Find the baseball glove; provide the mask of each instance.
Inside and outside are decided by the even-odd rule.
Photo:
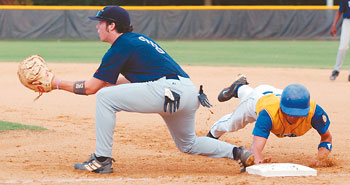
[[[39,95],[35,100],[37,99],[44,93],[50,92],[52,89],[51,83],[54,76],[54,75],[43,58],[41,56],[37,55],[33,55],[26,58],[19,64],[18,71],[17,73],[20,81],[24,86],[36,92],[39,92]]]

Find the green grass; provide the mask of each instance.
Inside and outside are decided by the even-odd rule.
[[[62,41],[58,40],[43,40],[31,41],[27,40],[23,41],[16,40],[12,41],[0,41],[0,61],[12,61],[16,62],[21,61],[26,57],[35,54],[40,54],[43,58],[49,62],[100,62],[102,57],[107,50],[110,46],[106,43],[104,43],[97,41],[82,41],[66,40]]]
[[[323,68],[329,68],[333,67],[339,42],[335,41],[196,41],[194,42],[190,41],[186,42],[183,41],[179,42],[162,42],[163,46],[180,63],[191,65],[216,65],[239,66],[247,66],[298,67]]]
[[[270,41],[266,40],[256,41],[239,41],[235,40],[229,41],[157,41],[178,63],[185,65],[206,65],[219,66],[223,65],[230,66],[254,66],[277,67],[295,67],[318,68],[332,68],[335,62],[339,41],[300,41],[280,40]],[[0,61],[8,61],[19,62],[29,55],[40,54],[43,58],[49,62],[100,62],[102,57],[110,46],[108,43],[103,43],[97,40],[42,40],[32,41],[28,40],[22,41],[18,40],[10,41],[0,41]],[[345,61],[344,69],[348,65]]]
[[[320,68],[332,68],[335,62],[339,41],[291,41],[287,40],[273,41],[269,41],[265,40],[261,41],[229,41],[157,41],[178,63],[185,65],[238,66],[253,66],[276,67]],[[97,40],[38,40],[34,41],[28,40],[4,40],[0,42],[0,62],[19,62],[29,55],[39,54],[48,62],[84,62],[88,63],[93,62],[100,63],[101,59],[110,46],[108,43],[103,43]],[[32,126],[28,126],[15,123],[0,121],[0,131],[9,130],[27,129],[32,130],[42,130],[46,128]],[[345,62],[343,68],[348,68],[349,64]]]
[[[32,130],[37,131],[42,130],[46,130],[45,128],[37,126],[24,125],[22,124],[9,122],[3,121],[0,120],[0,132],[3,132],[9,130]]]

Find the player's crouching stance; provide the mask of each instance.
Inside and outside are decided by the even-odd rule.
[[[320,136],[321,140],[318,146],[318,155],[313,165],[318,166],[325,166],[329,165],[326,161],[332,149],[332,137],[328,128],[330,124],[328,116],[322,108],[312,100],[310,100],[310,95],[307,89],[303,86],[299,84],[293,84],[289,85],[282,90],[273,87],[269,85],[260,85],[254,89],[249,86],[246,77],[240,74],[235,82],[229,87],[221,91],[218,98],[222,102],[231,99],[232,97],[239,98],[241,101],[233,113],[224,116],[214,124],[206,136],[217,139],[226,132],[233,132],[245,127],[249,123],[256,122],[253,131],[253,140],[251,150],[255,157],[255,164],[270,162],[272,158],[263,158],[262,151],[271,132],[280,138],[285,137],[294,137],[303,135],[312,128],[316,129]]]
[[[197,137],[195,133],[195,115],[200,103],[204,106],[211,106],[202,90],[197,89],[187,74],[157,43],[147,36],[137,33],[133,33],[128,12],[119,6],[109,6],[98,12],[96,16],[88,18],[99,21],[96,27],[101,41],[110,43],[111,47],[105,54],[99,67],[90,80],[73,82],[62,80],[55,76],[51,85],[54,89],[59,89],[82,95],[89,95],[97,93],[95,122],[96,136],[96,150],[86,162],[74,164],[74,169],[102,173],[113,173],[112,163],[114,160],[112,156],[113,135],[116,122],[116,113],[122,111],[159,114],[164,120],[178,149],[182,152],[194,155],[200,155],[218,158],[228,158],[242,162],[244,167],[254,164],[254,155],[248,150],[243,147],[238,147],[225,142],[206,137]]]

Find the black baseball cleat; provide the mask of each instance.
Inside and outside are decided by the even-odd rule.
[[[102,162],[98,161],[95,155],[96,154],[91,154],[90,158],[86,161],[82,163],[76,163],[74,166],[75,169],[79,170],[88,171],[96,173],[105,174],[109,173],[113,173],[112,162],[112,161],[115,162],[115,160],[114,159],[109,157],[104,161]]]
[[[239,161],[243,168],[239,171],[242,172],[240,173],[245,172],[246,167],[253,165],[254,165],[254,162],[255,158],[252,152],[249,151],[249,150],[242,146],[238,147],[234,147],[233,151],[233,155],[234,159],[235,160]]]
[[[224,89],[219,93],[218,97],[218,101],[222,102],[230,100],[233,97],[238,98],[237,90],[240,85],[248,85],[247,78],[243,74],[239,74],[238,76],[231,86]]]
[[[210,138],[217,139],[219,138],[214,137],[211,133],[210,131],[209,131],[206,136]]]
[[[337,76],[338,78],[339,72],[340,71],[334,70],[333,70],[331,75],[330,78],[329,76],[330,80],[335,80],[336,78]]]
[[[350,83],[350,75],[349,73],[348,80]]]

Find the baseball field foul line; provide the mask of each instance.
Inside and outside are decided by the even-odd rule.
[[[105,181],[114,182],[118,182],[139,181],[153,181],[156,179],[162,179],[160,180],[169,179],[174,179],[174,177],[163,177],[161,176],[157,178],[91,178],[71,179],[60,179],[32,180],[10,180],[0,181],[0,184],[17,184],[38,183],[66,183],[85,182],[107,182]],[[350,173],[345,173],[347,174],[323,174],[317,176],[321,177],[350,177]],[[194,177],[192,176],[185,176],[178,179],[188,179],[199,178],[199,176]],[[204,177],[206,176],[201,176]]]
[[[14,180],[0,181],[0,184],[17,184],[36,183],[65,183],[84,182],[104,182],[108,181],[113,182],[118,182],[137,181],[144,181],[155,180],[151,178],[138,178],[140,179],[134,178],[119,178],[115,179],[109,178],[83,178],[81,179],[59,179],[33,180]]]
[[[164,180],[165,179],[175,179],[172,177],[163,177],[161,176],[157,178],[91,178],[71,179],[52,179],[32,180],[10,180],[0,181],[0,184],[18,184],[37,183],[66,183],[85,182],[119,182],[138,181],[153,181],[156,179]],[[183,176],[185,177],[181,177],[181,179],[186,179],[197,178],[199,177],[187,176]]]

